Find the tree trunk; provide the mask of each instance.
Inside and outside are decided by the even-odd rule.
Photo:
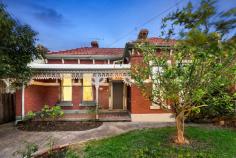
[[[175,143],[180,144],[189,144],[189,142],[184,136],[184,114],[181,113],[177,115],[176,120],[177,135],[175,139]]]

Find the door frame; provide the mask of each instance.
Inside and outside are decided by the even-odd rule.
[[[112,110],[127,110],[127,88],[123,81],[121,80],[115,80],[114,82],[114,80],[110,82],[111,84],[109,85],[110,89],[110,93],[109,104],[109,109]],[[113,83],[116,82],[121,82],[123,85],[123,108],[121,109],[114,109],[113,106],[113,95],[114,97],[113,92]]]

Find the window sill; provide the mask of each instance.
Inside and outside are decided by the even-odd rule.
[[[156,105],[154,104],[150,106],[150,109],[161,109],[159,105]]]
[[[82,106],[93,106],[91,107],[96,106],[96,102],[94,101],[81,101],[83,102],[79,105]]]
[[[72,102],[70,101],[62,101],[58,104],[56,105],[60,106],[73,106]]]
[[[150,106],[150,109],[160,109],[162,108],[158,105],[156,105],[154,104]],[[166,107],[169,109],[171,109],[171,106]]]

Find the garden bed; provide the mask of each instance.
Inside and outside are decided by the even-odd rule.
[[[17,126],[17,127],[19,130],[30,131],[82,131],[91,129],[96,128],[102,125],[102,122],[94,121],[27,121],[23,122],[20,122]]]

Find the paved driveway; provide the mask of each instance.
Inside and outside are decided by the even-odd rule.
[[[145,128],[156,128],[168,126],[172,126],[174,123],[144,123],[124,122],[106,122],[101,126],[97,128],[85,131],[79,131],[45,132],[27,132],[18,130],[15,128],[13,123],[11,123],[0,125],[0,158],[6,158],[17,157],[12,155],[16,151],[24,147],[24,141],[33,142],[39,146],[39,150],[44,150],[47,148],[47,144],[50,138],[54,141],[56,146],[71,143],[75,143],[83,141],[86,141],[90,139],[98,139],[111,136],[117,135],[131,130]]]

